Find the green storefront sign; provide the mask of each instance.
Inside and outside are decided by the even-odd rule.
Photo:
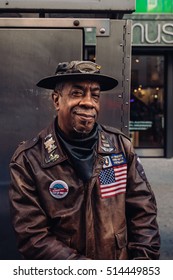
[[[125,17],[132,20],[132,45],[135,46],[153,46],[172,47],[173,45],[173,13],[167,14],[158,14],[140,13],[142,14],[133,13],[132,15]]]
[[[173,0],[136,0],[136,13],[173,13]]]
[[[146,18],[143,14],[140,19],[136,18],[133,18],[132,27],[133,40],[132,43],[133,46],[169,46],[173,47],[173,15],[166,20],[162,16],[160,19],[157,15],[157,18],[151,15],[147,15]]]

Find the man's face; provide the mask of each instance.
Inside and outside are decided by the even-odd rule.
[[[63,89],[59,92],[53,94],[53,98],[56,110],[58,111],[58,122],[59,126],[64,133],[69,137],[80,135],[86,135],[91,132],[96,121],[98,116],[100,105],[100,87],[97,82],[87,81],[71,81],[64,84]]]

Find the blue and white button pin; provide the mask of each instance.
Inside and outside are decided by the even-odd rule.
[[[69,191],[69,188],[67,184],[64,181],[60,180],[56,180],[52,182],[49,188],[49,191],[52,196],[57,199],[61,199],[65,197],[65,195],[66,197]]]

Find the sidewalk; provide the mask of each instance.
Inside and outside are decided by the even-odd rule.
[[[168,260],[173,260],[173,158],[169,159],[161,158],[140,158],[144,168],[145,172],[153,190],[155,194],[157,202],[158,210],[158,221],[160,229],[161,239],[161,255],[160,259],[165,260],[170,259]]]

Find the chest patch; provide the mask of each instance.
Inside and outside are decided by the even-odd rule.
[[[125,159],[123,154],[112,154],[109,158],[105,156],[105,163],[99,175],[99,179],[100,187],[101,198],[108,198],[126,192],[127,174],[127,168],[126,159]]]

